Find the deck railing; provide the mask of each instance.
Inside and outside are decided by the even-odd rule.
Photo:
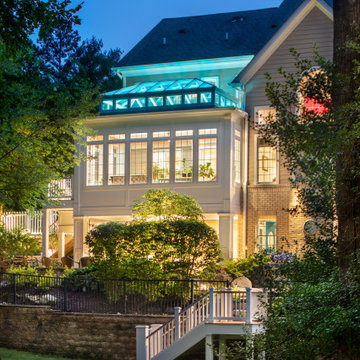
[[[174,318],[163,325],[152,325],[150,329],[146,326],[141,326],[137,327],[137,349],[138,359],[151,360],[162,351],[166,349],[199,325],[206,323],[212,323],[222,321],[242,321],[249,324],[255,320],[254,316],[259,307],[259,295],[263,291],[258,289],[255,291],[249,287],[244,291],[233,291],[230,289],[217,290],[210,288],[208,293],[205,294],[192,304],[182,310],[178,307],[174,308]]]
[[[67,178],[65,179],[64,179],[53,181],[49,184],[49,189],[48,193],[49,198],[53,199],[62,200],[68,200],[72,198],[72,180],[71,178]]]
[[[41,211],[31,212],[22,212],[6,212],[1,215],[1,223],[7,231],[12,231],[20,227],[24,231],[31,234],[36,235],[41,234],[42,230],[41,223],[42,213]]]

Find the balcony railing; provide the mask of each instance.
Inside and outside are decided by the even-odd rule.
[[[41,223],[42,211],[37,211],[35,212],[6,212],[1,215],[1,223],[7,231],[12,231],[18,228],[22,229],[25,232],[35,235],[42,234]]]
[[[49,189],[48,193],[50,199],[63,200],[68,200],[72,199],[72,180],[71,178],[68,178],[64,179],[53,181],[49,184]]]

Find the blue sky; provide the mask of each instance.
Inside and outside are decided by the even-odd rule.
[[[178,1],[170,0],[130,0],[125,1],[119,0],[85,0],[83,8],[79,14],[82,20],[82,24],[78,29],[83,39],[89,38],[94,36],[103,40],[106,49],[117,47],[127,52],[163,18],[178,17],[200,15],[223,12],[227,12],[256,9],[279,6],[282,0],[185,0]],[[80,1],[74,1],[75,4]]]

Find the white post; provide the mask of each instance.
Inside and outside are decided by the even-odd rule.
[[[136,327],[136,360],[148,360],[148,352],[147,339],[149,328],[149,326],[139,325],[137,326]]]
[[[213,354],[213,346],[212,335],[207,335],[205,339],[205,360],[212,360],[214,359]]]
[[[58,242],[58,259],[61,260],[61,258],[65,256],[65,234],[64,232],[60,232],[57,234]]]
[[[214,309],[215,311],[214,302],[214,287],[210,287],[209,290],[209,315],[208,322],[214,322]]]
[[[251,293],[252,289],[248,287],[246,289],[246,322],[247,324],[251,324],[252,322],[252,295]]]
[[[179,315],[181,311],[181,307],[174,307],[175,325],[175,341],[177,341],[180,337],[180,320]]]
[[[226,300],[227,308],[227,312],[226,317],[228,318],[232,318],[234,317],[233,310],[233,297],[232,288],[228,288],[228,292],[226,293],[227,297],[227,302]]]
[[[49,224],[50,220],[49,217],[50,211],[49,209],[45,209],[43,210],[42,221],[42,256],[45,257],[49,257]]]

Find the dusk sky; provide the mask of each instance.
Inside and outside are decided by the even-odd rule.
[[[223,1],[219,0],[184,0],[180,1],[166,0],[132,0],[128,1],[114,0],[85,0],[83,8],[79,14],[82,20],[82,24],[79,29],[80,35],[85,39],[94,36],[103,40],[105,49],[117,47],[127,52],[143,37],[163,18],[167,18],[200,15],[224,12],[258,9],[262,8],[279,6],[282,0],[227,0]],[[74,1],[75,4],[80,1]]]

